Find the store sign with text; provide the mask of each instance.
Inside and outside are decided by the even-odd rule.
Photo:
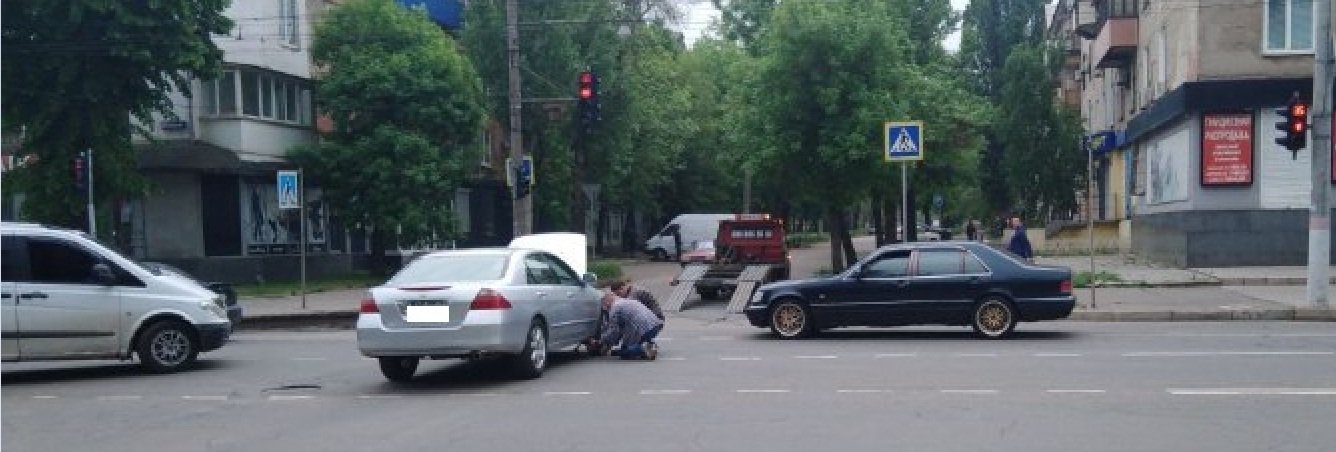
[[[1254,166],[1253,117],[1251,113],[1208,113],[1203,115],[1201,146],[1201,185],[1208,186],[1252,185],[1253,181]]]

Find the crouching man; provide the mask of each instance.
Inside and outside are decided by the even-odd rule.
[[[607,352],[615,341],[620,341],[620,355],[622,359],[643,359],[654,360],[657,356],[658,348],[654,340],[662,329],[663,323],[650,309],[640,302],[619,297],[613,293],[605,293],[602,299],[604,308],[609,314],[601,337],[594,346],[596,350]]]

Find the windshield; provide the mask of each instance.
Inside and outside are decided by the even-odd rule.
[[[454,254],[423,257],[410,263],[385,284],[391,286],[400,286],[431,282],[461,282],[490,281],[500,279],[504,274],[509,254]]]
[[[710,250],[714,249],[714,245],[713,241],[708,240],[704,240],[697,243],[695,249],[698,250]]]

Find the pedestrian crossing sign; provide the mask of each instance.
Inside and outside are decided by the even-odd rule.
[[[922,136],[922,121],[906,121],[904,122],[884,122],[884,160],[889,162],[904,161],[915,161],[923,159]]]

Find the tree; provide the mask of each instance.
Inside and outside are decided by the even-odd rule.
[[[306,168],[312,179],[322,187],[327,203],[349,223],[371,227],[372,271],[384,273],[384,253],[388,246],[452,236],[454,223],[448,208],[470,162],[478,161],[471,145],[480,131],[484,108],[480,79],[468,59],[461,54],[454,42],[421,11],[403,9],[390,0],[353,0],[335,8],[317,28],[312,53],[315,63],[328,72],[318,82],[318,109],[332,119],[335,130],[317,146],[293,149],[289,158]]]
[[[150,2],[90,0],[6,0],[2,36],[5,55],[0,71],[3,87],[4,132],[23,135],[17,158],[29,158],[23,168],[12,172],[12,190],[26,194],[25,215],[37,221],[73,227],[80,226],[84,194],[77,191],[72,183],[70,162],[79,151],[95,149],[96,202],[100,203],[141,195],[146,183],[138,173],[131,141],[133,132],[147,136],[147,131],[131,122],[132,117],[141,124],[152,124],[154,114],[174,117],[168,95],[174,90],[188,93],[191,77],[212,78],[219,72],[222,54],[210,37],[230,31],[232,22],[221,14],[229,0],[165,0]]]
[[[999,119],[994,133],[1000,143],[1007,151],[1003,169],[1007,179],[1013,182],[1008,188],[1027,219],[1038,222],[1049,219],[1051,214],[1070,212],[1076,208],[1075,192],[1081,185],[1085,172],[1085,157],[1080,148],[1080,127],[1074,114],[1055,108],[1053,91],[1048,84],[1032,82],[1046,79],[1049,75],[1042,46],[1022,45],[1013,50],[1003,69]]]
[[[720,21],[719,25],[723,38],[738,43],[753,52],[757,50],[756,45],[766,26],[770,21],[770,17],[777,4],[777,0],[711,0],[714,5],[720,12]]]

